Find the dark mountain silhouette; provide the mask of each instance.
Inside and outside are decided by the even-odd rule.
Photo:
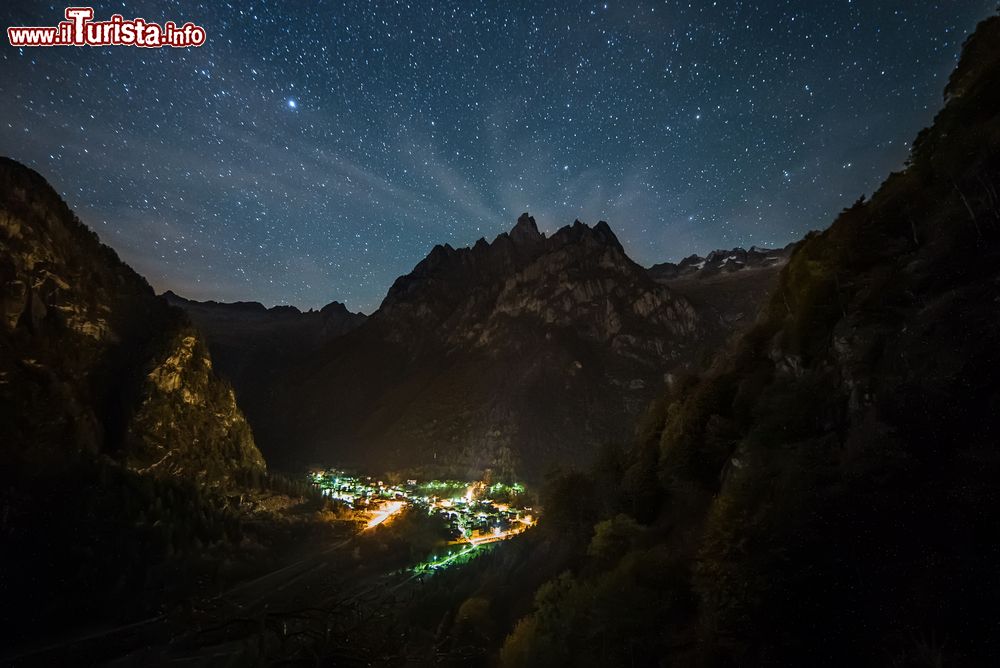
[[[1000,296],[1000,16],[979,25],[946,88],[946,106],[914,142],[907,168],[888,177],[869,202],[861,198],[824,231],[810,234],[795,248],[759,321],[717,357],[709,371],[676,384],[646,421],[640,442],[629,455],[606,453],[593,476],[570,479],[550,495],[546,518],[555,543],[579,542],[570,572],[539,589],[534,612],[520,622],[504,646],[502,665],[577,665],[600,655],[606,665],[989,665],[1000,650],[995,602],[1000,592],[995,556],[1000,550],[1000,451]],[[580,498],[596,498],[582,511]]]
[[[717,308],[723,295],[736,294],[746,322],[752,321],[752,307],[763,303],[763,290],[749,294],[735,277],[723,285],[704,281],[699,289],[687,289],[704,308],[704,314],[670,284],[631,261],[606,222],[590,227],[578,221],[546,238],[526,213],[512,230],[489,242],[482,238],[471,249],[437,245],[410,273],[394,282],[380,308],[367,320],[339,311],[332,321],[309,314],[244,305],[197,304],[171,296],[206,333],[222,373],[232,379],[265,453],[274,461],[335,461],[380,467],[420,466],[460,471],[492,468],[511,476],[516,472],[538,475],[550,466],[584,464],[600,442],[629,440],[635,418],[661,390],[669,374],[693,366],[704,351],[724,340],[741,320]],[[783,254],[778,251],[757,262],[751,266],[762,274],[746,282],[759,288],[774,279]],[[317,335],[320,325],[335,336]]]
[[[177,588],[183,580],[182,556],[202,553],[205,545],[239,541],[238,527],[222,499],[241,488],[241,481],[263,476],[265,466],[230,386],[215,375],[206,345],[185,314],[156,296],[146,281],[127,266],[75,217],[40,175],[11,160],[0,157],[0,522],[0,591],[5,602],[1,622],[11,642],[100,619],[120,619],[139,614],[167,588]],[[161,579],[167,571],[175,577],[167,585]]]
[[[216,377],[204,342],[185,315],[156,296],[146,281],[126,265],[76,218],[42,177],[12,160],[2,159],[0,166],[0,296],[3,318],[0,329],[0,391],[4,453],[27,465],[49,465],[80,452],[111,456],[134,470],[153,470],[219,484],[241,469],[263,468],[263,462],[230,388]]]
[[[216,368],[237,387],[240,393],[254,391],[256,385],[264,384],[289,366],[316,356],[332,340],[360,326],[367,318],[362,314],[349,312],[343,304],[334,301],[320,310],[303,312],[292,306],[278,306],[268,309],[258,302],[221,303],[212,301],[200,302],[185,299],[168,290],[163,296],[170,304],[182,308],[207,339]]]

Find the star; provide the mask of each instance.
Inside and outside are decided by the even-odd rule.
[[[583,10],[567,0],[536,3],[389,2],[295,3],[261,0],[255,3],[164,3],[161,15],[145,19],[212,26],[198,48],[165,50],[128,47],[0,49],[0,147],[60,187],[68,204],[159,291],[170,289],[189,298],[320,307],[336,299],[354,310],[374,311],[396,278],[411,271],[437,243],[466,246],[509,230],[526,209],[549,232],[574,221],[608,221],[634,260],[645,266],[767,239],[782,246],[827,221],[904,165],[911,141],[942,106],[943,73],[954,68],[962,43],[980,20],[996,12],[996,0],[969,0],[959,3],[789,3],[785,0],[722,2],[597,0]],[[25,25],[55,25],[65,17],[47,3],[22,3],[33,7],[16,12]],[[297,34],[309,49],[289,42]]]

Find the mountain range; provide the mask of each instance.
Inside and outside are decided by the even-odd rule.
[[[325,461],[371,468],[402,467],[466,474],[489,468],[506,477],[537,477],[553,466],[584,466],[600,443],[630,441],[636,420],[672,377],[690,369],[734,331],[750,323],[789,251],[717,251],[704,260],[686,259],[671,275],[662,264],[647,270],[630,259],[607,222],[590,227],[578,221],[545,237],[532,217],[524,213],[510,232],[467,248],[438,245],[411,272],[395,281],[379,309],[367,318],[334,303],[317,312],[302,313],[290,307],[193,302],[168,292],[167,300],[183,308],[206,335],[221,374],[232,381],[267,459],[286,465]]]
[[[182,583],[189,587],[207,551],[231,555],[260,531],[252,500],[258,493],[305,495],[308,491],[268,472],[268,465],[293,472],[308,463],[478,478],[487,469],[506,479],[538,479],[554,468],[586,467],[601,443],[633,441],[636,421],[676,378],[692,371],[727,337],[749,325],[788,253],[769,251],[767,260],[719,271],[714,260],[670,278],[632,262],[606,222],[590,227],[578,221],[546,237],[526,213],[510,232],[467,248],[436,246],[412,271],[394,282],[380,308],[370,316],[350,312],[336,301],[317,311],[243,303],[194,302],[170,293],[160,296],[75,216],[42,176],[11,159],[0,159],[0,471],[0,538],[20,549],[2,555],[0,584],[13,612],[2,621],[26,637],[91,618],[128,619],[150,613]],[[105,558],[111,554],[129,555],[124,565]]]
[[[1000,17],[992,17],[967,41],[933,125],[917,135],[905,167],[841,212],[830,226],[785,249],[724,250],[645,268],[632,261],[607,223],[569,225],[545,236],[526,213],[509,232],[462,249],[440,244],[392,286],[378,310],[367,317],[334,302],[319,311],[161,297],[78,219],[40,175],[12,160],[0,158],[0,546],[1,621],[11,637],[50,636],[91,623],[180,620],[230,658],[238,636],[279,653],[306,616],[305,607],[281,618],[266,607],[252,619],[243,608],[199,628],[192,605],[166,614],[162,593],[199,581],[204,608],[226,607],[218,585],[231,556],[274,554],[242,533],[239,512],[270,466],[291,468],[310,462],[387,471],[541,479],[539,525],[483,557],[425,579],[406,576],[404,597],[374,573],[388,603],[374,612],[354,582],[316,596],[352,602],[320,618],[314,646],[353,661],[357,634],[330,637],[332,616],[375,628],[377,655],[396,666],[401,658],[487,657],[506,667],[565,665],[992,665],[1000,651],[998,616],[1000,368]],[[321,573],[342,545],[323,534],[323,549],[252,582],[259,591]],[[146,622],[90,636],[106,656],[135,658]],[[387,528],[342,561],[362,565],[377,551],[420,552]],[[65,657],[87,642],[63,645]]]

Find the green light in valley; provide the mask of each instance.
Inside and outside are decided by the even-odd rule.
[[[530,514],[531,508],[512,508],[509,503],[493,500],[489,497],[502,498],[511,492],[518,493],[525,491],[519,482],[512,485],[496,483],[487,487],[481,482],[467,482],[452,480],[434,480],[421,483],[411,480],[406,485],[389,487],[373,478],[351,476],[337,469],[310,473],[310,477],[327,497],[343,501],[353,506],[366,517],[367,527],[371,529],[389,521],[399,511],[410,506],[427,510],[428,514],[440,516],[461,539],[454,543],[460,548],[442,557],[435,557],[417,565],[411,570],[416,573],[429,573],[474,558],[481,548],[513,537],[530,528],[535,522]]]

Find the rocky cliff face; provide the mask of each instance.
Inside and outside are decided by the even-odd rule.
[[[146,281],[127,266],[74,216],[49,185],[36,173],[8,159],[0,160],[0,371],[0,436],[10,463],[28,467],[52,465],[83,453],[111,457],[141,472],[180,475],[220,485],[241,469],[263,469],[263,461],[229,387],[214,374],[204,345],[184,314],[155,296]]]
[[[410,327],[447,346],[467,345],[488,350],[510,340],[511,330],[518,321],[555,329],[571,328],[583,339],[608,345],[656,348],[655,339],[668,335],[680,341],[695,334],[697,317],[689,304],[653,281],[626,254],[608,224],[602,221],[592,228],[578,221],[547,238],[539,233],[534,219],[524,213],[510,233],[501,235],[490,244],[481,239],[473,248],[457,250],[440,245],[408,275],[397,280],[373,320],[399,341],[413,338]],[[639,341],[639,331],[649,335],[649,340]]]
[[[203,483],[224,480],[231,473],[243,470],[263,470],[266,466],[254,442],[251,430],[236,402],[232,388],[214,375],[211,359],[198,331],[190,326],[183,326],[176,331],[162,353],[150,361],[152,368],[144,378],[140,402],[129,424],[125,452],[127,465],[141,474],[152,473],[191,478]]]

